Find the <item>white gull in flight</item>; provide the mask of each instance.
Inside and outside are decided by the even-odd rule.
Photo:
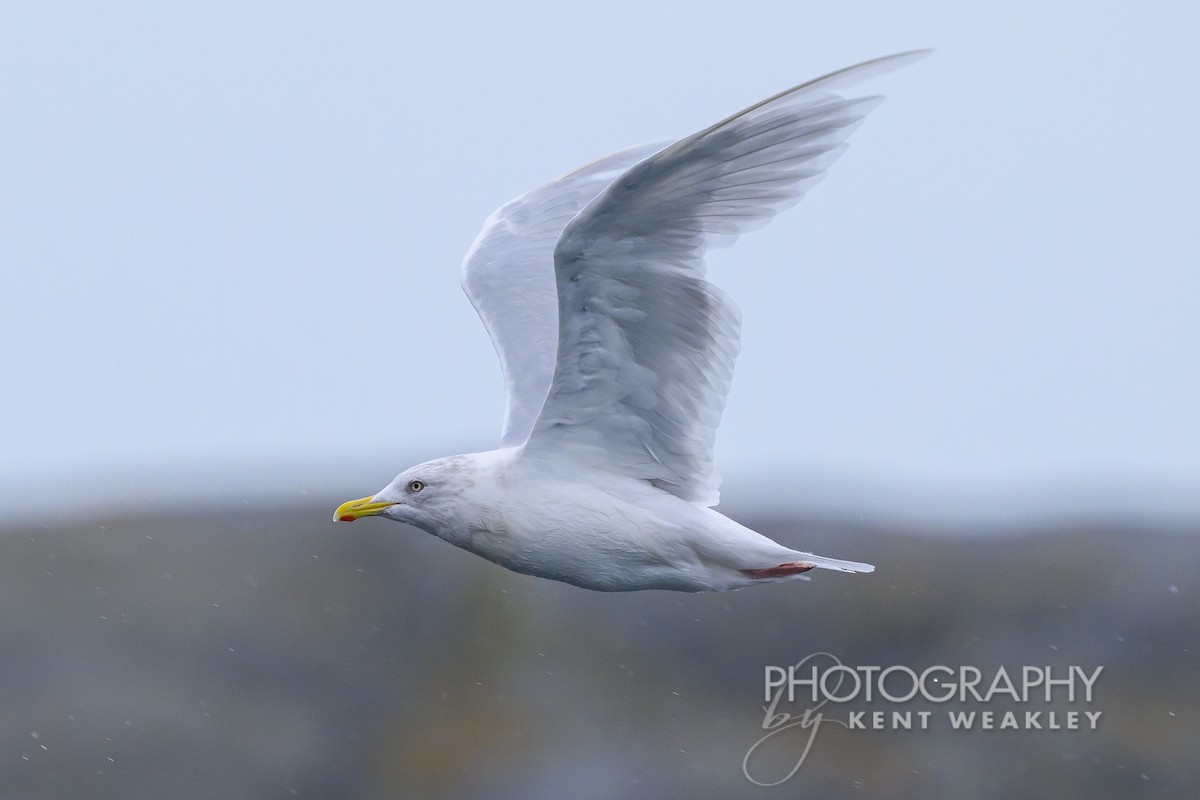
[[[719,501],[712,449],[739,347],[740,316],[735,304],[705,277],[704,251],[767,223],[779,211],[799,201],[844,151],[846,139],[882,98],[843,96],[840,88],[926,55],[922,50],[876,59],[797,86],[677,142],[634,148],[598,161],[500,207],[487,221],[463,263],[462,283],[496,346],[507,388],[507,405],[499,450],[433,460],[404,471],[378,494],[341,504],[334,516],[342,522],[376,515],[409,524],[512,570],[597,590],[723,590],[797,578],[814,568],[870,573],[870,564],[829,558],[785,547],[711,509]]]

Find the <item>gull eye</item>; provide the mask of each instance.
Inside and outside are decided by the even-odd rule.
[[[417,493],[421,491],[425,488],[424,482],[417,480],[413,480],[408,483],[407,488],[410,493]]]

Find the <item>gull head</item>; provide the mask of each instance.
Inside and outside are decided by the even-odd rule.
[[[335,510],[334,521],[352,522],[364,517],[379,516],[406,523],[436,535],[452,526],[462,507],[465,495],[474,484],[474,466],[468,456],[455,456],[426,462],[404,471],[382,490],[374,495],[343,503]]]

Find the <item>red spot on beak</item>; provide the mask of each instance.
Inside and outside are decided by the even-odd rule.
[[[356,520],[356,517],[349,515],[344,515],[339,518],[339,521],[346,522],[352,522]]]

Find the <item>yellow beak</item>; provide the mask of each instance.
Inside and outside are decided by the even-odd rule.
[[[369,497],[348,501],[340,505],[336,510],[334,516],[334,521],[351,522],[363,517],[379,515],[386,508],[395,504],[391,502],[372,502],[372,497]]]

